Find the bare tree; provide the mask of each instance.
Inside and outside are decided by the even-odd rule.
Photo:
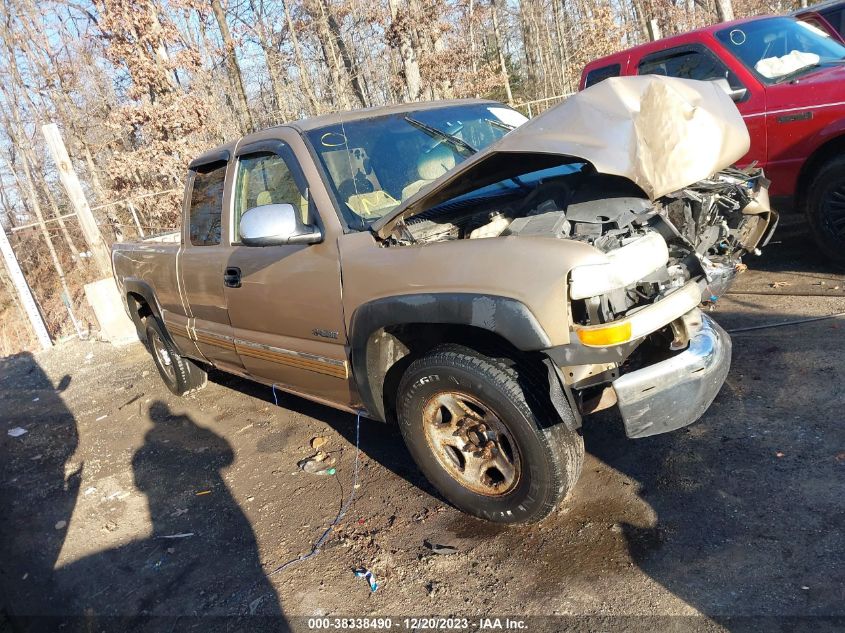
[[[250,112],[242,75],[236,54],[236,47],[229,30],[225,12],[219,0],[211,0],[211,6],[222,37],[227,68],[235,93],[238,103],[238,114],[242,122],[242,131],[247,132],[252,131],[254,126]]]
[[[421,90],[421,78],[417,55],[411,36],[411,31],[406,3],[404,2],[400,8],[400,0],[388,0],[391,20],[390,26],[388,30],[388,41],[397,51],[403,65],[403,76],[407,92],[408,101],[416,101],[420,98]]]
[[[716,12],[720,22],[734,20],[734,12],[732,2],[732,0],[715,0]]]

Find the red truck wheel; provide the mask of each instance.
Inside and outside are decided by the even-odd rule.
[[[538,521],[549,514],[568,493],[579,477],[584,455],[583,439],[549,407],[542,404],[549,396],[527,374],[464,347],[449,345],[436,349],[408,366],[400,384],[398,414],[400,428],[411,455],[428,479],[449,502],[464,512],[498,523],[526,523]]]
[[[815,239],[825,256],[839,266],[845,266],[845,158],[837,158],[822,166],[809,187],[806,206],[806,214]]]

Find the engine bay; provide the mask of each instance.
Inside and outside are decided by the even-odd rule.
[[[575,320],[584,324],[607,322],[658,299],[692,279],[700,282],[705,300],[714,301],[725,292],[740,269],[742,256],[764,244],[774,229],[776,215],[768,207],[767,182],[761,171],[753,166],[745,169],[727,168],[706,179],[651,202],[633,182],[625,178],[600,173],[585,163],[579,170],[535,181],[529,188],[520,178],[511,179],[516,186],[507,194],[459,198],[407,219],[392,245],[421,244],[451,240],[515,236],[538,236],[586,242],[607,254],[655,231],[663,237],[669,250],[668,263],[632,286],[587,299],[573,307]]]

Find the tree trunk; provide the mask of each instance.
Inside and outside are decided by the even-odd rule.
[[[403,12],[400,16],[399,0],[388,0],[391,17],[391,26],[392,34],[398,44],[398,51],[403,67],[408,100],[412,102],[419,100],[421,91],[421,76],[416,51],[408,30],[408,14],[407,7],[403,7]]]
[[[496,46],[498,52],[498,56],[500,71],[509,104],[513,105],[513,96],[504,53],[504,44],[499,23],[497,0],[491,0],[492,19]]]
[[[23,129],[16,107],[16,103],[10,99],[10,95],[4,87],[0,84],[0,93],[10,110],[9,115],[3,112],[3,119],[7,133],[12,141],[21,151],[21,164],[29,200],[29,206],[35,215],[42,236],[46,244],[51,259],[62,289],[69,301],[72,296],[67,284],[63,267],[52,242],[47,228],[30,168],[30,161],[35,164],[30,145],[23,134]],[[23,195],[24,191],[11,164],[9,168],[17,180],[18,189]]]
[[[14,53],[11,35],[5,28],[2,32],[11,63],[10,67],[15,85],[14,91],[25,95],[31,109],[35,111],[34,104],[17,67],[14,63]],[[29,63],[34,63],[46,81],[53,75],[44,68],[43,62],[34,52],[30,44],[33,40],[34,34],[23,19],[19,21],[24,24],[25,33],[31,41],[21,37],[18,43],[22,44],[22,49]],[[45,184],[44,191],[59,225],[60,231],[69,249],[74,257],[78,256],[79,252],[74,243],[59,210],[56,202],[49,188]]]
[[[282,7],[284,12],[289,34],[294,52],[300,79],[310,105],[310,114],[317,115],[322,111],[307,67],[305,63],[297,33],[293,23],[289,9],[286,2],[282,2]]]
[[[242,122],[241,129],[244,134],[253,131],[254,125],[247,101],[241,70],[237,61],[235,45],[229,30],[225,13],[219,0],[211,0],[211,6],[220,30],[224,45],[224,53],[228,70],[234,89],[240,111],[238,119]]]
[[[715,0],[715,5],[717,16],[720,22],[730,21],[734,19],[734,15],[732,3],[732,0]]]
[[[365,107],[368,105],[366,97],[359,75],[354,65],[343,37],[328,0],[321,0],[324,14],[326,17],[328,27],[335,41],[340,57],[345,69],[347,77],[351,85],[353,93],[361,106]]]
[[[251,1],[250,5],[255,17],[255,31],[264,54],[271,88],[275,102],[275,111],[281,115],[282,122],[288,120],[290,114],[287,95],[289,91],[285,89],[285,81],[282,75],[278,52],[273,45],[273,40],[266,23],[265,15]]]

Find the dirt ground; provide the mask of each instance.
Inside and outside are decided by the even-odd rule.
[[[609,413],[586,420],[584,432],[588,455],[579,485],[554,515],[535,527],[502,528],[473,519],[448,506],[417,473],[395,428],[363,420],[360,429],[360,484],[353,504],[316,556],[273,575],[275,568],[309,551],[352,491],[356,418],[285,394],[275,407],[270,389],[218,373],[204,391],[179,400],[167,391],[140,343],[118,350],[104,343],[72,342],[47,353],[0,359],[0,557],[0,628],[82,630],[245,631],[290,626],[308,631],[311,617],[392,617],[394,628],[406,616],[464,616],[472,629],[483,628],[482,616],[529,617],[528,629],[617,630],[831,630],[845,626],[845,534],[843,530],[845,319],[735,333],[733,363],[726,385],[702,420],[681,431],[636,441],[626,439],[617,419]],[[761,258],[747,258],[749,269],[712,314],[725,328],[735,329],[845,311],[845,279],[820,260],[800,223],[782,228]],[[309,442],[322,435],[338,461],[337,476],[317,476],[298,471],[296,462],[312,454]],[[423,546],[425,539],[457,548],[457,553],[439,556]],[[370,568],[380,586],[374,594],[353,569]],[[152,616],[127,621],[102,616]],[[56,617],[16,620],[20,614]],[[16,438],[8,433],[17,426],[27,431]]]

